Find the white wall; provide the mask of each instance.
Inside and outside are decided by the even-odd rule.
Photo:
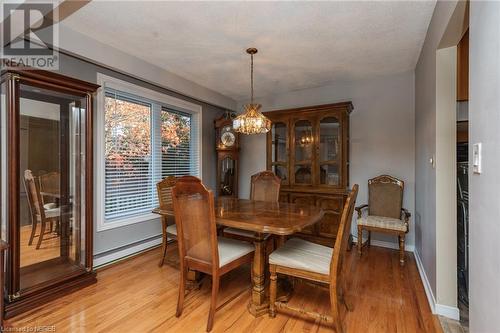
[[[456,137],[457,126],[456,121],[456,80],[457,46],[437,50],[436,55],[436,138],[436,222],[436,300],[437,304],[453,307],[454,318],[458,320],[457,297],[457,207],[456,148],[457,144]]]
[[[325,104],[343,101],[353,101],[354,109],[350,117],[351,123],[350,134],[351,138],[350,185],[357,183],[361,186],[356,204],[367,203],[367,183],[368,179],[381,174],[390,174],[405,181],[404,206],[414,213],[414,151],[415,147],[414,136],[414,76],[413,71],[370,79],[347,82],[339,82],[323,87],[308,89],[257,99],[263,106],[264,111],[276,110],[303,106]],[[239,185],[239,196],[244,198],[249,196],[249,182],[252,174],[266,169],[265,152],[266,135],[256,135],[252,136],[242,136],[241,163]],[[414,244],[413,218],[410,222],[410,230],[407,240],[407,248],[411,250]],[[394,247],[397,240],[383,235],[374,235],[373,239],[391,242]]]
[[[435,8],[415,71],[415,201],[415,250],[417,258],[420,262],[424,282],[432,307],[435,302],[434,296],[436,293],[436,172],[429,160],[436,157],[436,52],[444,35],[451,17],[457,5],[457,1],[438,1]]]
[[[472,1],[470,5],[470,45],[469,104],[470,144],[482,142],[483,157],[482,164],[483,171],[481,175],[473,174],[471,168],[469,173],[470,209],[470,331],[476,333],[498,332],[500,327],[500,259],[498,247],[500,236],[500,175],[500,156],[499,152],[500,138],[500,3]]]

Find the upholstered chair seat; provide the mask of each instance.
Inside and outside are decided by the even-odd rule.
[[[229,263],[238,259],[254,251],[255,247],[250,243],[232,239],[222,237],[218,237],[219,267],[222,267]]]
[[[52,209],[57,208],[57,204],[55,203],[46,203],[48,204],[44,204],[43,206],[45,210],[49,210]]]
[[[169,234],[177,236],[177,228],[176,224],[171,224],[173,225],[168,225],[166,229],[167,234]]]
[[[334,249],[297,238],[293,238],[289,240],[282,246],[269,255],[269,263],[275,265],[297,269],[328,275],[329,273],[330,265]]]
[[[45,217],[48,218],[55,218],[60,216],[60,208],[54,208],[52,209],[45,209]]]
[[[369,215],[371,216],[362,217],[357,221],[358,225],[381,228],[391,230],[398,231],[407,232],[407,224],[402,220],[389,217],[375,216]]]

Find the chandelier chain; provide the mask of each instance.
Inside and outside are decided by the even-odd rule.
[[[254,92],[253,75],[254,70],[253,59],[253,54],[251,54],[251,102],[253,105],[254,101]]]

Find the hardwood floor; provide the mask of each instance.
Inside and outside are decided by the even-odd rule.
[[[38,226],[37,233],[32,245],[28,245],[32,227],[29,225],[20,228],[20,244],[21,248],[20,253],[20,266],[23,267],[56,258],[60,256],[60,238],[54,233],[47,233],[44,238],[40,248],[36,250],[36,243],[37,243],[40,226]]]
[[[175,318],[175,312],[178,288],[177,247],[170,246],[167,262],[161,269],[157,265],[161,250],[155,249],[128,260],[98,271],[98,283],[9,320],[5,324],[5,328],[16,328],[40,326],[52,326],[56,332],[205,332],[210,300],[210,280],[205,277],[200,290],[191,290],[186,297],[182,318]],[[354,311],[346,315],[346,332],[371,332],[396,333],[413,332],[442,332],[436,317],[431,313],[413,256],[407,252],[407,264],[401,269],[397,251],[373,247],[365,249],[362,258],[357,257],[355,249],[349,253],[347,262],[348,286],[347,299],[354,307]],[[243,267],[228,274],[222,278],[213,332],[332,332],[331,327],[280,313],[273,320],[266,315],[256,319],[247,312],[247,305],[250,295],[250,276],[249,267]],[[291,301],[292,305],[320,310],[328,309],[328,293],[323,289],[304,284],[297,284]]]

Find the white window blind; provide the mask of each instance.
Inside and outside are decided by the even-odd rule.
[[[191,114],[184,112],[163,107],[161,111],[162,136],[161,145],[161,177],[191,175],[199,176],[199,148],[198,150],[199,135],[198,130],[199,126],[197,118]]]
[[[149,213],[157,204],[156,182],[167,176],[199,175],[199,149],[198,117],[190,113],[181,111],[144,98],[112,89],[106,87],[105,96],[105,193],[104,217],[106,221],[114,221],[125,218]]]

